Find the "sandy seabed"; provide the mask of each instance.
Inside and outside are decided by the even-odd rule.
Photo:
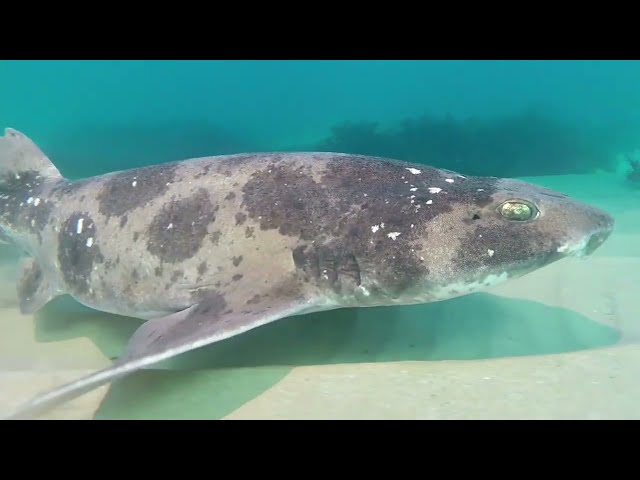
[[[434,305],[322,313],[305,321],[301,317],[283,320],[247,333],[245,338],[235,338],[187,356],[191,362],[145,371],[91,392],[40,417],[45,419],[148,418],[305,419],[640,419],[640,197],[640,189],[634,190],[613,174],[526,178],[608,210],[617,220],[617,228],[607,243],[588,260],[566,259],[493,290]],[[3,247],[0,274],[0,413],[7,413],[37,393],[109,365],[110,359],[119,355],[140,321],[91,311],[67,299],[53,302],[34,317],[19,314],[15,292],[16,253]]]

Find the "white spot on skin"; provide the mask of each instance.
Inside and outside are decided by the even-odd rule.
[[[402,233],[400,232],[391,232],[386,235],[393,240],[397,240],[395,239]]]
[[[132,187],[136,187],[137,183],[137,182],[135,179],[132,183]]]
[[[432,201],[431,199],[427,201],[426,204],[429,205],[433,203],[433,199]]]
[[[453,179],[448,178],[444,180],[449,183],[454,183],[454,179]]]
[[[442,189],[437,187],[429,187],[429,192],[433,194],[441,192]]]
[[[173,224],[171,223],[167,226],[167,230],[171,229],[173,228]]]
[[[41,198],[36,198],[34,201],[34,205],[37,206],[39,205],[41,200],[39,199]]]
[[[371,229],[373,233],[377,232],[379,229],[380,228],[379,225],[375,225],[371,226]]]
[[[93,244],[93,237],[89,237],[86,242],[86,246],[90,248]]]
[[[381,228],[384,228],[385,226],[385,225],[383,221],[380,225]]]
[[[32,219],[31,222],[31,226],[34,227],[35,225],[35,219]]]
[[[495,252],[494,250],[490,249],[488,249],[487,252],[489,256],[489,257],[493,257],[493,256]]]
[[[27,204],[31,204],[33,201],[33,197],[29,197],[27,200]]]
[[[361,285],[357,287],[362,293],[365,296],[370,296],[370,293],[367,288]]]
[[[15,176],[16,179],[20,179],[21,178],[19,174],[16,173]]]
[[[476,190],[479,192],[481,192],[485,190],[481,188],[480,188]]]
[[[413,187],[415,188],[410,188],[410,191],[413,192],[417,191],[417,188]]]
[[[406,168],[409,172],[415,175],[421,174],[422,172],[421,170],[413,168]]]
[[[82,218],[80,218],[77,223],[77,228],[76,230],[77,234],[81,234],[81,233],[83,229],[83,223],[84,219]]]

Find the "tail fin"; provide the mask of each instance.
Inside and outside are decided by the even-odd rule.
[[[34,173],[45,179],[54,179],[61,178],[61,174],[48,157],[25,135],[11,128],[6,128],[4,136],[0,136],[0,182],[8,182],[15,185],[16,180],[20,180],[23,174],[28,177],[30,172],[32,178]]]

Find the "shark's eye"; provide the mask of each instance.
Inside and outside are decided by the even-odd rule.
[[[498,211],[505,219],[516,221],[527,221],[535,219],[539,214],[539,212],[535,206],[528,202],[520,200],[511,200],[503,203],[498,207]]]

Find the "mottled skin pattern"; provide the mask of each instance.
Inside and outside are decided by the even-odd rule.
[[[456,290],[456,284],[485,281],[489,275],[519,275],[562,257],[559,246],[580,242],[584,235],[613,226],[609,216],[554,192],[513,180],[469,177],[424,166],[368,157],[327,153],[277,153],[206,158],[130,170],[74,182],[62,179],[45,185],[32,180],[28,192],[9,181],[3,190],[9,205],[1,215],[20,234],[60,294],[66,292],[93,308],[141,318],[151,318],[185,309],[212,292],[223,294],[231,289],[253,290],[255,285],[288,282],[331,305],[350,306],[425,302],[468,293]],[[540,219],[530,222],[512,222],[501,217],[495,207],[512,197],[532,201],[541,211]],[[39,204],[27,203],[27,198],[39,198]],[[23,172],[22,178],[34,178],[33,173]]]

